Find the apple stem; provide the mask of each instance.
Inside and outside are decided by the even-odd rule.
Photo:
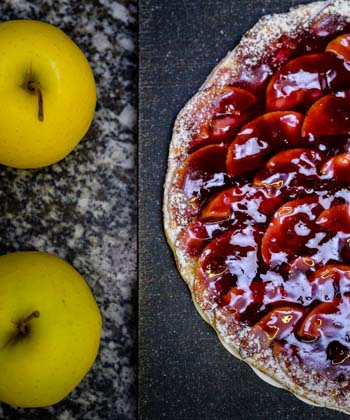
[[[27,87],[29,91],[36,94],[38,98],[38,118],[41,123],[44,119],[44,110],[43,97],[42,92],[38,83],[32,80],[29,80],[27,83]]]
[[[21,335],[26,335],[28,332],[28,322],[35,318],[39,318],[40,314],[40,312],[36,310],[24,319],[19,322],[18,324],[18,328]]]

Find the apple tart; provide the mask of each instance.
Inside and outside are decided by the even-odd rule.
[[[238,46],[215,68],[199,91],[186,105],[176,119],[170,148],[164,195],[164,225],[168,241],[174,253],[179,271],[191,290],[195,306],[206,321],[212,325],[225,347],[233,354],[248,363],[263,378],[276,385],[287,389],[307,402],[350,413],[350,0],[316,2],[294,8],[287,13],[263,17],[242,39]]]

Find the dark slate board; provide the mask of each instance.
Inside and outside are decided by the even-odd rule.
[[[235,419],[294,420],[330,419],[345,420],[348,416],[329,410],[312,407],[301,402],[286,391],[275,388],[260,380],[250,368],[230,355],[219,342],[214,332],[197,314],[185,285],[177,272],[172,254],[163,235],[161,207],[162,203],[162,185],[166,170],[166,161],[173,123],[178,112],[189,98],[194,94],[214,66],[239,40],[243,34],[263,15],[268,13],[287,11],[289,7],[307,1],[297,0],[257,0],[253,1],[213,0],[141,0],[140,5],[140,82],[139,207],[139,420],[231,420]]]

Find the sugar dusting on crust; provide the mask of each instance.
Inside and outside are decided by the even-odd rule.
[[[195,306],[203,318],[213,326],[224,346],[232,353],[263,373],[270,383],[287,389],[306,402],[350,413],[350,398],[349,383],[346,387],[321,377],[317,373],[304,370],[299,365],[287,366],[288,362],[281,357],[277,361],[270,347],[250,356],[239,344],[243,341],[249,339],[249,328],[245,325],[236,325],[228,320],[224,314],[209,302],[209,298],[203,295],[198,298],[201,302],[196,301],[194,290],[195,269],[198,258],[192,258],[177,246],[176,241],[179,234],[191,220],[188,215],[189,205],[177,183],[178,169],[182,167],[185,160],[188,156],[187,147],[192,137],[206,118],[208,113],[208,105],[215,94],[217,87],[230,84],[243,70],[248,73],[267,56],[273,53],[273,46],[282,35],[297,35],[306,31],[316,22],[328,17],[336,16],[339,21],[339,28],[350,20],[350,0],[337,0],[333,1],[322,1],[296,7],[287,13],[265,16],[248,32],[243,37],[239,45],[224,58],[214,69],[196,95],[190,100],[179,114],[176,120],[169,152],[168,167],[164,188],[164,201],[163,208],[165,232],[169,243],[174,253],[179,271],[191,290]],[[249,346],[255,346],[259,344],[250,342]]]

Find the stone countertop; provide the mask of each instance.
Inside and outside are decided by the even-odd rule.
[[[51,252],[66,259],[86,278],[92,289],[102,313],[104,325],[100,352],[95,364],[83,382],[62,402],[52,407],[41,409],[19,409],[0,403],[0,419],[91,420],[118,420],[131,419],[136,416],[136,388],[135,375],[136,357],[134,346],[136,335],[136,184],[135,161],[136,137],[136,64],[137,0],[31,0],[5,0],[0,3],[1,21],[22,18],[44,20],[59,27],[75,41],[86,54],[93,69],[97,85],[98,102],[93,124],[85,138],[66,159],[50,167],[38,170],[17,170],[0,167],[0,233],[1,239],[0,254],[21,250],[38,250]]]

